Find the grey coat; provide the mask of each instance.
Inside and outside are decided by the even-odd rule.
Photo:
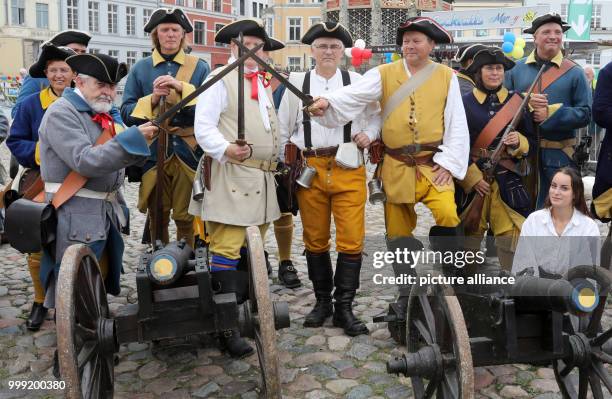
[[[62,97],[50,106],[44,116],[39,130],[41,171],[42,178],[45,182],[61,183],[72,170],[88,178],[84,188],[101,192],[110,192],[118,190],[123,184],[125,166],[144,162],[149,153],[148,144],[136,126],[121,132],[103,145],[93,146],[102,132],[101,126],[92,120],[92,112],[87,103],[72,89],[66,89]],[[117,228],[117,216],[110,203],[99,199],[83,198],[74,196],[57,211],[58,220],[55,261],[58,265],[66,248],[74,243],[84,243],[96,248],[102,247],[108,236],[111,223]],[[118,112],[113,111],[118,133],[123,127]],[[51,200],[52,194],[47,193],[47,200]],[[109,265],[116,268],[122,265]]]

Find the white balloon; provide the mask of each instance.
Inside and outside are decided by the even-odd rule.
[[[345,52],[344,50],[345,55],[349,58],[352,58],[351,48],[345,48]]]
[[[362,39],[357,39],[355,42],[355,47],[362,49],[364,49],[366,45],[365,41]]]

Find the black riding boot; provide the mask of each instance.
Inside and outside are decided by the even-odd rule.
[[[221,293],[236,293],[237,303],[240,304],[246,300],[248,290],[246,287],[248,274],[241,271],[218,271],[212,273],[213,283],[213,288]],[[242,358],[248,356],[254,352],[253,348],[249,345],[245,339],[241,337],[237,329],[223,331],[220,336],[221,347],[229,353],[231,357],[238,358]]]
[[[318,327],[322,326],[326,319],[332,315],[332,304],[331,295],[333,288],[333,274],[330,256],[329,252],[319,253],[313,253],[306,251],[306,255],[309,278],[312,282],[316,300],[316,304],[312,310],[305,318],[304,327]]]
[[[334,278],[335,288],[334,297],[335,301],[334,304],[333,325],[344,329],[345,335],[354,336],[370,333],[363,322],[355,317],[352,310],[352,303],[359,287],[359,281],[362,258],[361,254],[355,255],[351,255],[343,253],[339,253],[337,262],[336,271]]]
[[[29,316],[26,322],[26,328],[31,331],[38,331],[43,323],[47,315],[48,309],[44,307],[42,303],[34,302]]]

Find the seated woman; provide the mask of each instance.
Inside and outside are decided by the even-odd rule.
[[[600,245],[600,232],[596,223],[590,216],[585,200],[583,183],[580,176],[576,170],[570,167],[563,167],[557,171],[552,180],[548,196],[545,202],[545,208],[532,213],[526,220],[523,225],[514,260],[512,270],[512,274],[530,274],[535,276],[555,278],[562,275],[570,268],[581,265],[599,265]]]
[[[30,76],[36,78],[48,78],[50,86],[24,99],[15,115],[6,144],[23,169],[36,171],[27,178],[21,179],[22,174],[15,179],[19,187],[14,187],[22,194],[31,193],[25,196],[30,198],[37,194],[31,190],[39,174],[40,162],[39,157],[38,132],[43,116],[50,105],[62,96],[64,89],[70,86],[75,76],[72,70],[65,60],[76,52],[67,47],[59,47],[49,44],[44,46],[38,61],[31,66],[29,70]],[[25,326],[32,331],[38,330],[44,321],[47,311],[43,304],[45,297],[39,274],[41,253],[28,254],[27,261],[34,288],[34,299],[32,309]],[[42,192],[42,183],[39,188]]]

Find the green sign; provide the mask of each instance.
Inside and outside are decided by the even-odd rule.
[[[566,36],[568,39],[583,40],[590,40],[590,29],[592,12],[593,0],[571,0],[569,5],[568,14],[568,22],[571,26],[571,29],[567,31]]]

